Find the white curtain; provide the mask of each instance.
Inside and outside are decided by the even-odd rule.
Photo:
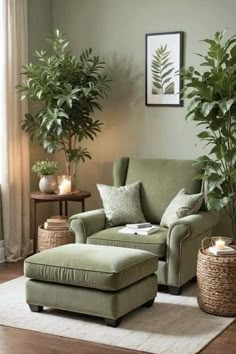
[[[0,150],[1,154],[0,167],[0,182],[2,186],[3,218],[4,243],[7,262],[12,262],[17,261],[28,254],[29,246],[29,199],[28,195],[29,191],[29,150],[28,137],[25,132],[21,129],[21,121],[27,109],[26,103],[20,100],[15,88],[21,81],[22,65],[27,62],[27,0],[0,0],[1,6],[0,33],[2,50],[0,64],[1,68],[0,87],[1,85],[0,118]]]

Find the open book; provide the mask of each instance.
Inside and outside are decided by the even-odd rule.
[[[150,227],[153,225],[149,222],[143,222],[145,223],[140,223],[126,224],[126,227],[133,229],[137,229]]]
[[[126,234],[141,235],[148,235],[153,233],[159,230],[160,228],[159,226],[153,225],[152,226],[143,228],[138,228],[124,227],[117,232]]]

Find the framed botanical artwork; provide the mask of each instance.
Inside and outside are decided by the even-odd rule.
[[[145,102],[147,106],[183,106],[183,101],[181,98],[181,91],[183,84],[179,72],[183,65],[183,40],[184,32],[168,32],[166,33],[154,33],[146,34],[146,79]]]

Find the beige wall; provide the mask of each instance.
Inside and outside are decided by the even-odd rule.
[[[3,226],[2,211],[2,206],[1,191],[1,184],[0,186],[0,241],[3,240]]]
[[[92,47],[95,53],[101,56],[105,59],[112,82],[111,87],[111,92],[104,106],[104,112],[96,115],[104,121],[103,131],[94,142],[89,142],[85,144],[93,154],[93,159],[81,165],[79,175],[79,187],[92,192],[92,197],[86,202],[89,209],[101,206],[95,183],[112,183],[112,163],[117,156],[124,155],[147,157],[181,158],[185,159],[194,158],[203,153],[203,147],[197,143],[197,131],[193,124],[185,121],[186,108],[170,107],[146,107],[144,99],[145,86],[145,34],[153,32],[185,31],[185,47],[184,60],[186,66],[192,65],[199,66],[199,58],[192,53],[204,51],[205,45],[198,40],[211,36],[218,30],[228,29],[228,35],[235,33],[235,18],[236,4],[234,0],[172,0],[52,0],[52,25],[66,33],[71,42],[71,48],[74,54],[79,55],[82,48]],[[37,33],[37,45],[42,44],[41,39],[45,37],[45,28],[40,32],[38,26]],[[81,211],[75,204],[69,213]],[[227,231],[224,222],[218,232]],[[44,3],[46,12],[45,1],[36,1],[28,0],[33,3]]]

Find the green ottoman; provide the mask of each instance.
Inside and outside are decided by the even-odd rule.
[[[122,317],[132,310],[142,305],[149,306],[153,304],[157,291],[157,278],[155,272],[158,266],[158,260],[157,256],[147,251],[116,247],[80,244],[70,244],[47,250],[29,257],[24,261],[24,273],[26,277],[30,278],[26,283],[26,301],[33,312],[39,312],[43,310],[43,306],[97,316],[103,317],[107,325],[115,327],[120,323]]]

